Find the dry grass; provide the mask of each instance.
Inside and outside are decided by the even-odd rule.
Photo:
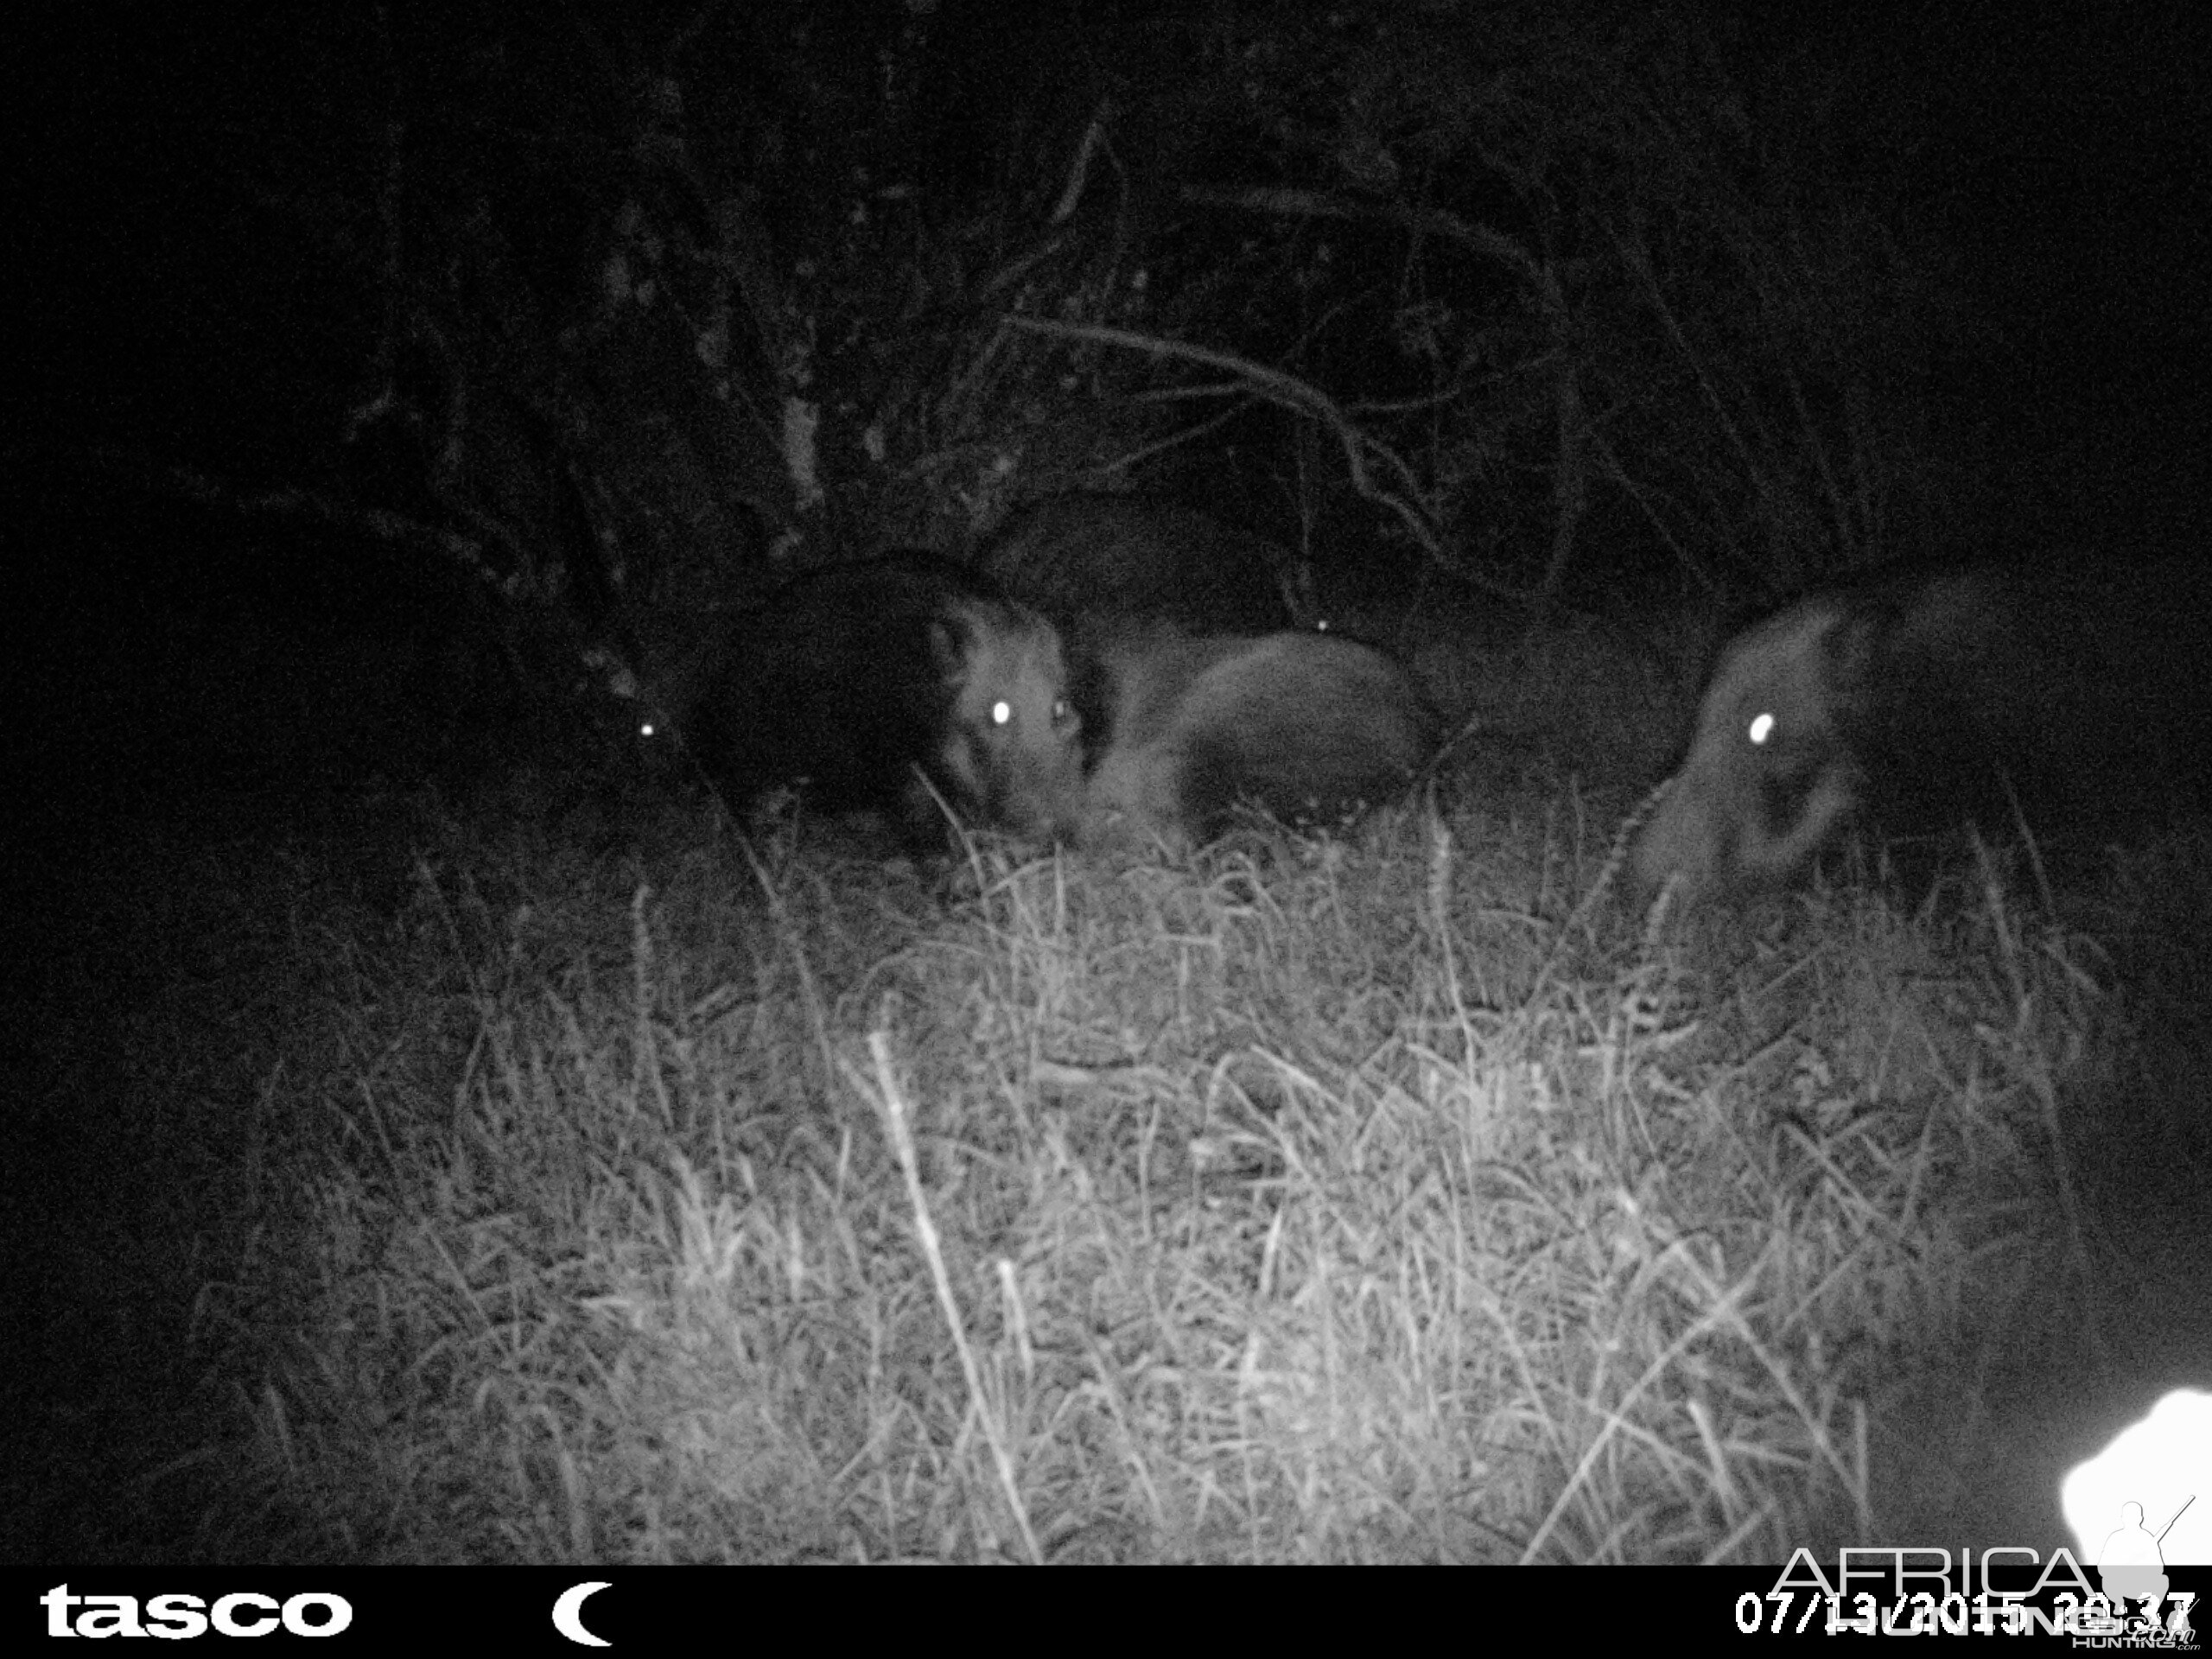
[[[2027,876],[1966,880],[1911,915],[1866,885],[1658,924],[1621,909],[1608,861],[1628,791],[1586,794],[1558,758],[1639,752],[1600,775],[1647,775],[1682,692],[1589,637],[1470,639],[1424,671],[1472,734],[1447,786],[1333,842],[1255,826],[1188,864],[1030,856],[986,843],[950,871],[881,862],[865,837],[779,835],[749,846],[696,811],[657,815],[525,778],[467,801],[358,797],[288,822],[157,804],[49,890],[48,936],[74,940],[23,1022],[59,1058],[9,1132],[67,1179],[15,1184],[20,1277],[49,1299],[20,1343],[9,1555],[35,1560],[1778,1561],[1797,1545],[1928,1537],[2044,1545],[2039,1509],[1991,1507],[1989,1468],[2044,1471],[2023,1448],[2058,1445],[2051,1355],[2113,1370],[2111,1261],[2168,1261],[2129,1304],[2171,1327],[2199,1232],[2130,1224],[2196,1202],[2182,1159],[2204,1122],[2186,1032],[2205,1007],[2202,842],[2153,850],[2055,918]]]
[[[422,848],[413,889],[382,924],[328,913],[276,963],[293,995],[266,1037],[283,1055],[255,1084],[258,1170],[229,1267],[199,1297],[195,1349],[231,1393],[222,1437],[190,1459],[202,1551],[365,1560],[1777,1560],[1798,1542],[1882,1536],[1882,1423],[1928,1393],[2069,1258],[2062,1117],[2109,1052],[2078,946],[1996,903],[1917,922],[1868,897],[1807,898],[1655,943],[1592,889],[1605,852],[1563,812],[1485,815],[1389,814],[1348,844],[1255,831],[1185,868],[1017,858],[987,846],[950,878],[780,845],[752,866],[728,843],[597,861],[521,831]]]

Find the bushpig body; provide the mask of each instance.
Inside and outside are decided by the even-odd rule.
[[[2044,842],[2078,848],[2201,798],[2212,750],[2202,655],[2209,641],[2204,573],[2187,563],[2108,569],[1976,565],[1887,572],[1811,594],[1735,636],[1723,650],[1704,693],[1686,757],[1661,804],[1631,843],[1630,869],[1643,893],[1672,885],[1685,899],[1755,890],[1799,876],[1848,835],[1919,838],[1967,826],[2001,837],[2024,829]]]
[[[1239,804],[1250,804],[1286,822],[1332,823],[1403,792],[1435,753],[1440,736],[1436,716],[1409,674],[1381,652],[1343,639],[1291,630],[1254,638],[1189,636],[1170,627],[1129,629],[1103,642],[1089,672],[1096,679],[1085,699],[1096,712],[1098,727],[1080,836],[1088,843],[1147,840],[1171,849],[1187,849],[1218,836]]]
[[[1044,617],[961,567],[920,554],[823,569],[794,582],[741,620],[679,727],[685,747],[734,808],[742,809],[773,786],[804,785],[808,801],[828,811],[878,811],[911,846],[943,846],[948,830],[940,799],[964,823],[1042,839],[1056,835],[1077,810],[1083,787],[1081,725],[1069,698],[1069,671],[1058,632]]]

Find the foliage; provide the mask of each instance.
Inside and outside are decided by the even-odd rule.
[[[288,244],[257,254],[295,267],[324,341],[320,418],[300,432],[293,467],[437,529],[514,598],[555,607],[658,667],[799,559],[906,543],[958,550],[1027,496],[1128,485],[1190,497],[1294,546],[1307,588],[1351,609],[1404,611],[1421,583],[1552,598],[1605,595],[1640,571],[1740,602],[1907,545],[1934,525],[1949,461],[1924,429],[1915,386],[1941,303],[1893,226],[1885,181],[1847,143],[1847,66],[1785,60],[1688,12],[1607,7],[1368,4],[1205,10],[752,5],[677,15],[586,8],[547,28],[436,17],[304,21],[279,70],[339,80],[316,143],[275,152],[239,134],[236,161],[291,221]]]

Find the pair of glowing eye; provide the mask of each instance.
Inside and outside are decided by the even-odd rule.
[[[990,713],[990,721],[995,727],[1006,727],[1014,721],[1014,710],[1010,702],[1001,700],[993,703]],[[1052,710],[1052,718],[1054,724],[1058,725],[1067,720],[1070,711],[1065,698],[1055,702]]]

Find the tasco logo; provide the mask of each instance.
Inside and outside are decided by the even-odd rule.
[[[38,1598],[47,1611],[46,1632],[49,1637],[149,1637],[169,1640],[195,1639],[211,1633],[230,1637],[257,1637],[283,1632],[296,1637],[327,1637],[344,1632],[353,1622],[354,1610],[343,1596],[322,1592],[297,1593],[282,1601],[251,1591],[220,1596],[210,1605],[200,1597],[184,1594],[158,1595],[144,1601],[128,1595],[73,1595],[64,1582]]]

